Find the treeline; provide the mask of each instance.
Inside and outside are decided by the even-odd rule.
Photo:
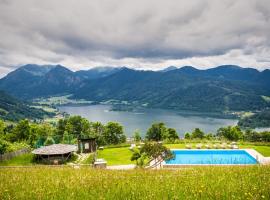
[[[46,145],[58,143],[76,144],[78,136],[84,136],[96,138],[99,146],[126,143],[126,137],[124,133],[123,126],[116,122],[110,122],[106,124],[103,124],[99,122],[90,122],[86,119],[79,116],[73,116],[65,119],[60,119],[56,125],[54,126],[50,124],[42,123],[32,123],[27,120],[22,120],[16,124],[7,124],[0,120],[0,153],[4,153],[13,150],[22,146],[27,146],[34,148]],[[197,127],[190,133],[185,133],[184,139],[193,140],[191,139],[222,140],[239,141],[237,140],[256,142],[270,142],[270,131],[258,132],[251,130],[247,130],[245,131],[241,130],[239,126],[229,126],[218,129],[217,134],[209,133],[205,133]],[[142,138],[141,134],[137,131],[134,133],[133,138],[136,142],[143,141],[157,141],[176,142],[180,139],[179,135],[175,129],[167,127],[164,123],[153,123],[146,133],[145,138]]]
[[[98,145],[103,145],[118,144],[126,142],[126,137],[124,134],[123,127],[118,123],[114,122],[110,122],[106,124],[103,124],[99,122],[90,122],[86,119],[79,116],[73,116],[66,119],[60,119],[55,127],[45,123],[39,124],[35,123],[31,123],[27,120],[21,120],[17,125],[11,124],[6,124],[0,120],[0,153],[4,153],[10,149],[15,144],[29,145],[31,147],[35,148],[40,146],[53,144],[56,143],[66,143],[71,144],[76,143],[79,136],[84,136],[97,138]]]
[[[185,133],[184,138],[185,139],[194,139],[219,140],[223,140],[225,139],[231,141],[239,141],[239,140],[255,142],[270,142],[270,133],[269,131],[259,132],[249,129],[244,131],[238,126],[227,126],[229,127],[225,127],[219,128],[216,134],[210,133],[205,133],[201,130],[199,128],[195,128],[191,133]],[[146,134],[146,139],[156,141],[167,140],[168,142],[172,142],[178,139],[179,139],[179,135],[176,131],[175,129],[166,127],[164,123],[154,123],[148,130]],[[135,132],[134,139],[138,138],[138,134],[136,133]]]

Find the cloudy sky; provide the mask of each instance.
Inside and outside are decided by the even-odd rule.
[[[270,0],[226,0],[220,1],[212,0],[134,0],[27,0],[0,0],[0,77],[21,65],[29,63],[46,64],[62,64],[73,70],[86,69],[96,66],[127,66],[135,68],[156,70],[172,65],[179,66],[190,65],[200,68],[207,68],[223,64],[237,64],[245,67],[251,66],[261,70],[270,67]]]

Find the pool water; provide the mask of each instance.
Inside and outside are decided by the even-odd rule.
[[[257,164],[257,160],[244,150],[172,150],[176,158],[166,161],[165,165],[166,164],[170,164],[177,165],[175,164],[190,165],[195,164],[199,165],[220,164],[224,165],[229,164],[227,165],[234,164]]]

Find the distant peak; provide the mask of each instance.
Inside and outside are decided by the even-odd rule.
[[[215,67],[215,69],[243,69],[243,68],[237,65],[222,65]]]
[[[194,67],[190,66],[184,66],[180,68],[180,70],[185,71],[197,71],[198,69]]]
[[[166,72],[178,69],[178,68],[174,66],[170,66],[165,68],[159,71],[163,72]]]

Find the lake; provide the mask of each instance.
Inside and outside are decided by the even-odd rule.
[[[205,116],[198,116],[183,112],[179,113],[171,110],[157,109],[142,109],[137,112],[133,111],[129,112],[123,111],[110,111],[112,106],[108,105],[73,105],[71,106],[62,106],[58,107],[60,111],[63,111],[71,115],[79,115],[91,121],[98,121],[102,123],[106,123],[110,121],[118,122],[124,126],[124,131],[127,136],[132,136],[135,130],[139,130],[142,136],[144,136],[148,128],[155,122],[164,122],[167,127],[175,128],[180,136],[184,136],[184,133],[189,132],[196,128],[199,128],[208,134],[210,132],[215,133],[218,128],[225,126],[232,125],[236,125],[238,120],[234,119],[227,119]]]

